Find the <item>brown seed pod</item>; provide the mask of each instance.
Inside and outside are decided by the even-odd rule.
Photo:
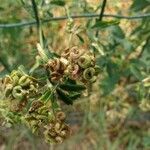
[[[70,50],[70,59],[73,61],[77,60],[82,54],[83,56],[84,50],[79,50],[78,47],[74,46],[76,47],[72,47]]]
[[[29,113],[33,113],[34,112],[39,108],[44,105],[43,104],[41,101],[33,101],[31,106],[29,110]]]
[[[56,119],[60,121],[64,121],[66,117],[65,113],[61,111],[59,112],[57,112],[56,115]]]
[[[56,143],[57,143],[61,144],[63,142],[63,138],[59,136],[58,135],[55,139]]]

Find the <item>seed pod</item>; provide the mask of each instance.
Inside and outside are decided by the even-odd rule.
[[[78,65],[77,64],[73,65],[73,66],[71,70],[71,77],[74,79],[78,78],[80,70],[78,69],[80,69]]]
[[[52,72],[51,74],[51,78],[50,79],[52,83],[56,83],[60,80],[61,76],[62,75],[57,72]]]
[[[67,135],[67,131],[66,130],[62,130],[59,135],[62,137],[66,137]]]
[[[57,121],[54,127],[55,132],[58,133],[59,133],[61,128],[61,124],[58,122]]]
[[[64,121],[66,117],[65,113],[61,111],[56,113],[56,118],[60,121]]]
[[[86,69],[85,69],[83,73],[83,78],[86,80],[91,80],[95,74],[95,69],[91,67]]]
[[[24,87],[24,86],[28,86],[29,85],[31,80],[28,78],[29,77],[25,75],[23,76],[19,79],[19,83],[18,84]]]
[[[7,84],[4,92],[6,97],[7,97],[11,94],[13,87],[13,85],[11,84]]]
[[[21,86],[15,86],[12,91],[12,94],[14,98],[21,100],[24,98],[24,94]]]
[[[79,51],[76,46],[74,48],[73,46],[70,50],[70,58],[73,62],[74,61],[80,57],[82,54],[83,56],[84,51],[82,50]]]
[[[67,60],[70,54],[70,52],[69,48],[68,48],[64,50],[61,55],[63,58],[67,58]]]
[[[85,69],[86,68],[90,67],[92,62],[91,58],[89,57],[91,56],[85,55],[84,55],[80,57],[78,61],[78,63],[80,67]]]
[[[52,131],[49,131],[48,134],[52,137],[56,137],[57,133],[56,135],[56,132]]]
[[[43,104],[41,101],[33,101],[32,104],[31,108],[29,109],[29,113],[33,113],[34,112],[39,108],[44,105]]]
[[[12,77],[13,85],[17,85],[18,81],[19,81],[19,77],[16,75],[15,75]]]
[[[94,68],[95,70],[95,75],[97,75],[101,72],[101,68],[97,65],[96,64]]]
[[[57,143],[61,144],[63,142],[63,138],[59,136],[58,135],[55,139]]]
[[[57,71],[60,69],[60,61],[57,57],[56,59],[50,60],[47,65],[48,65],[48,66],[52,72]]]

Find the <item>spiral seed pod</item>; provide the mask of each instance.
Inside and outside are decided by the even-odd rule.
[[[61,144],[63,142],[63,138],[59,136],[58,135],[55,139],[56,143],[57,143]]]
[[[14,86],[18,84],[19,78],[17,75],[15,75],[12,77],[11,78],[13,82],[12,84],[14,85]]]
[[[56,115],[56,119],[62,121],[64,121],[66,117],[66,116],[64,112],[60,111],[61,112],[57,112]]]
[[[60,81],[58,80],[60,80],[62,75],[57,72],[52,72],[51,74],[51,78],[50,79],[52,83],[56,83]]]
[[[12,91],[13,87],[13,85],[11,84],[7,84],[7,85],[4,92],[5,97],[11,96],[10,95]]]
[[[57,133],[59,133],[61,128],[61,124],[58,122],[57,121],[54,127],[54,131]]]
[[[59,135],[62,137],[66,137],[67,135],[67,130],[62,130]]]
[[[68,48],[66,49],[62,52],[61,57],[64,58],[68,59],[68,58],[70,54],[70,49]]]
[[[59,59],[57,58],[53,60],[51,60],[48,62],[48,66],[52,72],[56,71],[57,72],[60,68],[60,63],[61,63]]]
[[[73,65],[70,71],[71,77],[71,78],[76,79],[77,79],[80,73],[80,70],[79,65],[75,64],[76,65]]]
[[[85,69],[86,68],[90,67],[92,62],[91,58],[89,57],[91,56],[85,55],[84,55],[80,57],[78,61],[78,63],[80,67]]]
[[[98,65],[95,65],[94,70],[95,68],[95,75],[98,75],[100,73],[101,69]]]
[[[82,50],[79,51],[76,46],[74,48],[73,46],[70,50],[70,58],[73,62],[74,61],[80,57],[82,54],[83,56],[84,51]]]
[[[14,98],[21,100],[23,99],[25,94],[24,91],[23,91],[21,86],[15,86],[12,91],[12,94]]]
[[[19,84],[18,82],[19,85],[25,87],[23,86],[28,86],[29,85],[31,81],[28,77],[28,76],[25,75],[23,76],[19,79]]]
[[[96,78],[95,73],[95,69],[91,67],[86,69],[85,69],[83,73],[83,78],[88,81],[93,82],[94,82]]]

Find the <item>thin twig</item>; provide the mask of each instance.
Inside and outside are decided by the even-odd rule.
[[[40,19],[39,18],[37,6],[35,0],[31,0],[34,13],[36,21],[37,26],[37,30],[39,35],[40,44],[42,48],[44,47],[43,38],[43,34],[41,24],[42,26]]]
[[[100,12],[99,19],[97,20],[102,21],[103,17],[106,4],[107,0],[103,0],[102,7]],[[96,37],[98,37],[99,30],[97,30],[96,33]]]
[[[115,15],[107,14],[103,14],[103,17],[111,18],[126,19],[130,20],[137,19],[150,18],[150,13],[146,13],[148,14],[143,14],[135,16],[129,16]],[[0,28],[9,28],[22,27],[36,25],[37,23],[37,21],[30,21],[26,22],[13,23],[7,24],[0,24]],[[99,17],[99,14],[84,14],[80,15],[71,15],[70,17],[74,19],[83,18],[90,18]],[[41,21],[41,23],[46,23],[52,21],[59,21],[68,19],[68,17],[66,16],[63,16],[59,17],[54,17]]]
[[[31,0],[34,13],[35,17],[38,30],[39,30],[40,24],[40,22],[38,14],[37,6],[35,0]]]

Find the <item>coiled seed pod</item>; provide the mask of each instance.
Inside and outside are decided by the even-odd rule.
[[[73,61],[77,60],[79,57],[83,55],[84,51],[82,50],[77,50],[79,49],[75,46],[76,47],[72,47],[70,50],[70,59]]]
[[[95,69],[91,67],[86,69],[85,69],[83,73],[83,78],[88,81],[93,82],[96,80],[95,71]]]
[[[21,100],[23,99],[25,94],[24,91],[23,91],[21,86],[15,86],[12,91],[12,94],[14,98]]]
[[[13,88],[13,85],[11,84],[7,84],[6,88],[5,89],[4,94],[7,98],[11,93]]]
[[[86,68],[90,67],[92,62],[91,58],[89,57],[91,56],[85,55],[84,55],[80,57],[78,61],[78,63],[80,67],[85,69]]]
[[[19,85],[25,87],[23,86],[28,86],[29,85],[31,81],[28,76],[25,75],[23,76],[19,79],[19,84],[18,82]]]
[[[59,112],[57,112],[56,115],[57,120],[64,121],[66,117],[65,113],[61,111]]]

